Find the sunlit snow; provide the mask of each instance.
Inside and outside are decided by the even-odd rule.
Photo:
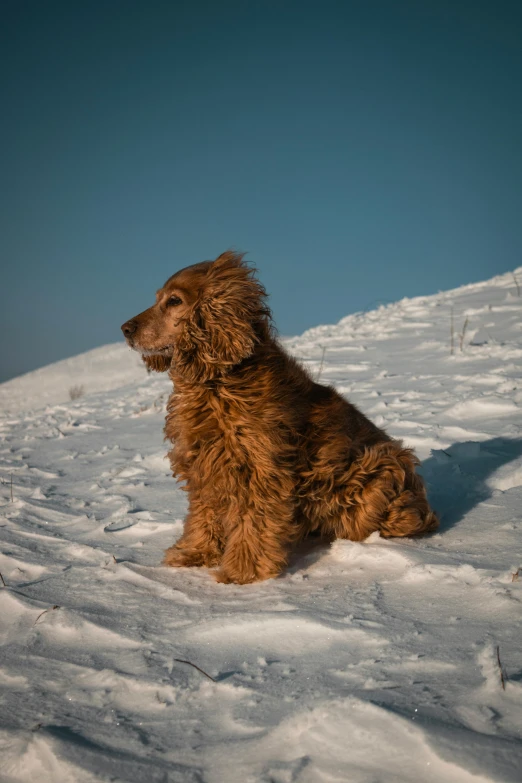
[[[441,516],[440,532],[424,539],[384,540],[374,533],[365,543],[303,544],[281,578],[249,586],[216,584],[206,569],[169,569],[159,566],[163,550],[181,534],[187,499],[170,475],[162,429],[169,384],[167,377],[147,374],[138,357],[121,344],[106,346],[0,385],[0,541],[0,692],[0,779],[7,783],[128,781],[134,783],[291,783],[385,783],[521,781],[522,769],[522,309],[522,268],[485,282],[348,316],[336,325],[317,327],[284,343],[323,383],[333,384],[381,427],[418,451],[432,504]],[[83,396],[70,402],[70,389],[83,386]],[[453,311],[454,353],[450,352],[450,324]]]

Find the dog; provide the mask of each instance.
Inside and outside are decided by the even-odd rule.
[[[128,345],[141,354],[148,369],[168,373],[175,387],[167,405],[165,437],[173,443],[169,456],[173,474],[188,492],[189,509],[181,538],[165,552],[164,565],[178,567],[204,566],[213,569],[218,582],[244,584],[278,576],[285,567],[291,546],[310,534],[361,541],[377,530],[384,537],[420,535],[437,529],[438,520],[428,503],[423,479],[415,471],[418,460],[411,449],[386,434],[332,388],[315,382],[308,373],[276,340],[266,292],[242,254],[228,250],[217,258],[180,269],[157,293],[154,305],[121,326]]]

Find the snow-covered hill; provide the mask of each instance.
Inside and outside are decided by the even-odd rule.
[[[80,396],[89,395],[94,392],[107,391],[132,383],[142,381],[146,375],[146,369],[139,356],[121,342],[100,347],[70,358],[65,359],[15,378],[0,385],[0,411],[11,412],[34,409],[69,401],[75,389]]]
[[[1,418],[0,473],[0,574],[0,686],[0,779],[7,783],[121,781],[233,783],[268,781],[383,783],[520,781],[522,762],[522,328],[522,270],[434,296],[405,300],[371,312],[349,316],[334,326],[320,326],[286,343],[323,382],[335,385],[380,425],[418,450],[432,503],[443,519],[439,533],[420,540],[383,540],[375,535],[363,543],[302,546],[281,578],[252,586],[217,585],[206,570],[160,568],[161,553],[181,532],[186,499],[169,474],[162,431],[169,379],[146,374],[137,357],[121,345],[105,347],[0,385]],[[84,397],[68,402],[70,386],[84,386]],[[453,312],[454,354],[450,354],[450,326]]]

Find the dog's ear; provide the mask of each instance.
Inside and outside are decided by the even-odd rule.
[[[146,366],[148,372],[152,371],[159,372],[163,372],[167,371],[170,367],[172,359],[171,357],[159,355],[149,355],[147,356],[142,356],[142,359]]]
[[[227,251],[217,258],[208,272],[204,287],[197,306],[197,314],[201,327],[205,334],[205,349],[211,364],[234,366],[251,355],[255,346],[265,334],[269,327],[271,315],[265,303],[266,291],[255,277],[255,270],[243,262],[243,254]]]
[[[180,373],[196,382],[215,379],[251,355],[256,345],[269,339],[272,333],[270,309],[265,305],[266,291],[255,277],[255,269],[243,262],[243,255],[228,250],[216,259],[208,268],[197,299],[191,308],[191,313],[185,320],[185,325],[174,345],[174,365]]]

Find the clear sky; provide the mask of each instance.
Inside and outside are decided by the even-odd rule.
[[[151,304],[154,292],[177,268],[213,257],[231,246],[248,252],[267,288],[280,333],[288,334],[405,296],[427,294],[508,271],[522,263],[522,3],[499,0],[262,1],[56,0],[3,0],[0,7],[0,189],[1,329],[0,380],[120,338],[119,324]]]

